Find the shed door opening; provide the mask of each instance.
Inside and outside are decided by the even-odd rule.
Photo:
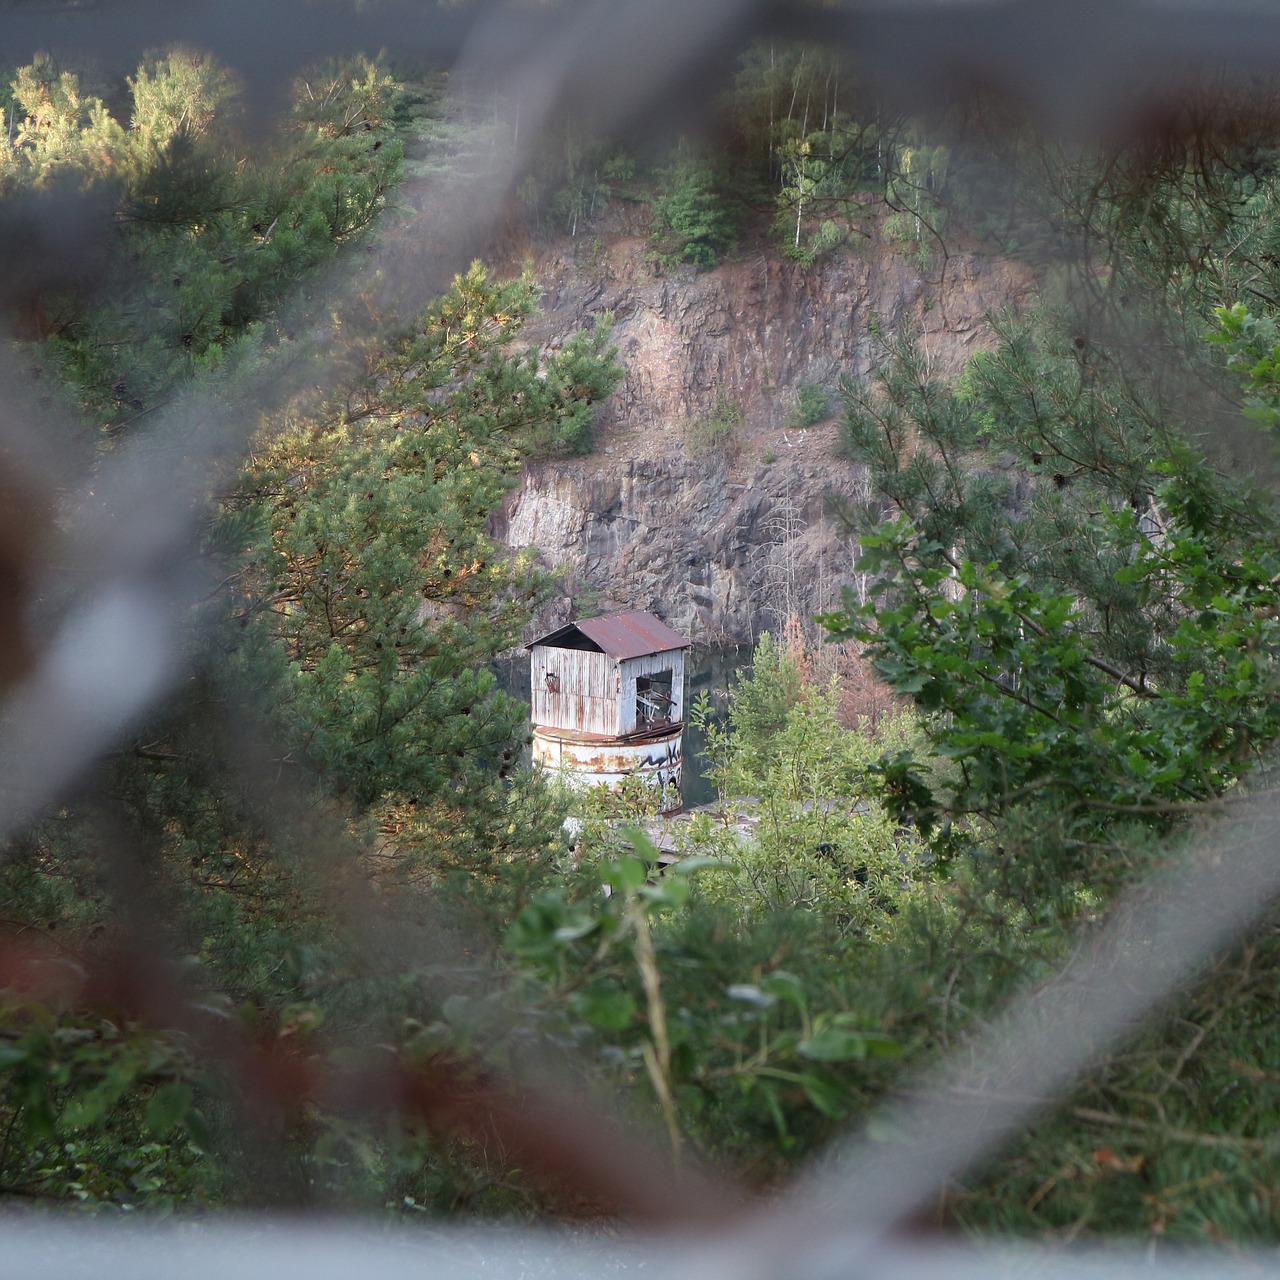
[[[639,730],[671,723],[674,704],[672,694],[673,672],[669,669],[646,676],[638,676],[636,684],[636,722]]]

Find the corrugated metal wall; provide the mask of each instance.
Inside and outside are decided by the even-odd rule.
[[[684,721],[684,662],[685,654],[683,650],[670,650],[664,652],[628,659],[621,664],[621,680],[619,713],[622,733],[633,733],[637,727],[636,684],[637,676],[650,676],[668,670],[672,672],[673,723]]]
[[[624,732],[619,719],[621,681],[616,661],[604,653],[540,646],[531,650],[531,706],[533,723],[538,726],[613,735]],[[548,686],[548,674],[558,677],[559,691],[554,693]],[[634,678],[631,687],[631,717],[634,722]]]
[[[531,714],[535,726],[618,736],[637,731],[636,677],[654,675],[668,670],[672,671],[673,723],[684,720],[684,650],[672,650],[625,660],[620,664],[604,653],[537,645],[531,650]],[[558,677],[558,693],[548,687],[548,674]]]

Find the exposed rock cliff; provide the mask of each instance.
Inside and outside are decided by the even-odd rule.
[[[627,457],[625,447],[607,445],[608,453],[569,466],[544,464],[529,468],[501,514],[499,532],[510,546],[537,546],[546,562],[567,569],[564,592],[538,623],[553,625],[582,609],[643,608],[656,613],[690,636],[710,642],[735,642],[748,638],[779,613],[817,608],[849,576],[850,556],[823,515],[824,496],[831,492],[855,493],[858,478],[852,466],[802,458],[730,465],[723,456],[690,456],[675,438],[665,456]]]
[[[987,339],[986,314],[1023,301],[1034,283],[1029,268],[975,252],[958,253],[922,272],[917,260],[872,241],[866,251],[847,250],[808,271],[768,250],[748,251],[711,272],[662,273],[643,237],[625,237],[569,243],[535,255],[535,273],[544,290],[542,318],[529,331],[530,340],[547,346],[610,315],[627,377],[602,410],[596,454],[565,462],[531,465],[495,520],[494,533],[512,547],[534,546],[546,564],[564,570],[562,590],[535,625],[557,625],[575,612],[616,607],[648,609],[697,639],[747,641],[785,610],[817,611],[855,574],[853,555],[824,511],[828,495],[859,493],[859,469],[835,457],[835,421],[794,427],[794,396],[802,382],[822,386],[835,409],[839,376],[866,377],[880,349],[876,333],[905,329],[918,334],[940,373],[954,372]],[[718,404],[740,411],[742,422],[720,443],[707,440],[704,425]]]

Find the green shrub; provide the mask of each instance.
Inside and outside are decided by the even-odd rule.
[[[599,615],[602,596],[600,589],[596,586],[588,582],[583,585],[574,597],[574,615],[579,618],[589,618]]]
[[[702,266],[715,266],[736,243],[737,231],[734,218],[723,196],[717,189],[709,166],[698,160],[689,158],[680,162],[667,176],[656,206],[655,243],[664,254],[674,259]]]
[[[830,404],[825,390],[819,383],[803,382],[797,386],[793,396],[789,417],[789,425],[795,427],[807,427],[824,419],[830,411]]]
[[[870,797],[877,757],[902,742],[922,746],[923,738],[915,715],[897,717],[886,723],[888,737],[842,726],[839,719],[840,693],[835,684],[817,684],[807,677],[802,660],[764,634],[755,651],[751,673],[739,671],[727,726],[712,725],[705,695],[690,708],[690,720],[706,734],[707,752],[721,805],[746,806],[754,816],[754,830],[748,837],[718,825],[690,829],[690,851],[716,857],[721,865],[703,886],[709,899],[720,901],[747,916],[803,908],[825,918],[836,932],[876,927],[916,881],[919,841],[894,824],[886,809]]]
[[[704,419],[693,420],[686,424],[685,439],[695,452],[706,453],[717,451],[728,454],[735,452],[740,444],[740,430],[744,421],[741,409],[736,402],[723,394],[719,394],[710,416]]]
[[[832,251],[847,241],[849,231],[839,223],[826,218],[815,231],[800,239],[789,238],[792,220],[789,212],[775,223],[775,232],[780,232],[784,241],[783,255],[807,268],[827,257]]]
[[[637,170],[634,158],[624,151],[618,151],[605,160],[602,166],[602,173],[606,181],[610,183],[630,182],[635,178]]]

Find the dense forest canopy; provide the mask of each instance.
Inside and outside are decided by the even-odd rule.
[[[0,227],[60,246],[4,285],[13,415],[69,422],[65,471],[5,440],[0,546],[11,778],[21,778],[21,716],[67,648],[49,640],[98,601],[64,562],[123,465],[172,485],[191,531],[163,563],[178,662],[112,724],[99,759],[8,832],[0,876],[0,1193],[12,1201],[148,1209],[337,1205],[399,1214],[722,1221],[741,1194],[775,1185],[847,1125],[892,1145],[879,1111],[949,1053],[974,1047],[998,1012],[1124,916],[1130,952],[1154,946],[1160,893],[1124,898],[1152,869],[1198,867],[1197,831],[1264,786],[1278,721],[1274,452],[1280,399],[1276,111],[1267,96],[1209,77],[1140,142],[1082,143],[1017,120],[992,96],[929,119],[878,98],[834,47],[764,38],[743,45],[715,85],[718,130],[634,141],[580,101],[537,113],[519,90],[483,92],[408,59],[360,56],[295,68],[278,129],[262,130],[237,66],[196,45],[172,44],[121,72],[32,49],[5,71]],[[815,647],[805,618],[762,640],[722,722],[697,704],[723,816],[751,796],[754,835],[709,812],[687,825],[682,860],[658,877],[643,791],[578,799],[526,766],[527,711],[490,674],[549,586],[533,560],[496,547],[487,522],[526,462],[590,453],[597,412],[624,373],[604,322],[545,352],[521,342],[538,286],[463,260],[430,303],[400,311],[390,246],[418,227],[412,184],[439,182],[459,200],[509,176],[504,215],[573,238],[613,201],[643,206],[657,272],[705,271],[746,250],[813,272],[875,233],[946,293],[949,247],[961,240],[1037,263],[1037,304],[991,318],[991,342],[955,380],[938,380],[913,333],[882,331],[875,375],[841,383],[842,448],[866,468],[868,502],[840,513],[859,540],[868,589],[822,619],[830,643]],[[935,1209],[940,1225],[1031,1235],[1276,1240],[1275,926],[1266,916],[1192,982],[1171,980],[1172,1012],[1138,1026],[1012,1144],[949,1182]],[[796,388],[796,423],[827,415],[828,389]],[[610,1104],[567,1109],[565,1086]],[[233,459],[209,443],[232,420]],[[727,406],[717,439],[744,430]]]

